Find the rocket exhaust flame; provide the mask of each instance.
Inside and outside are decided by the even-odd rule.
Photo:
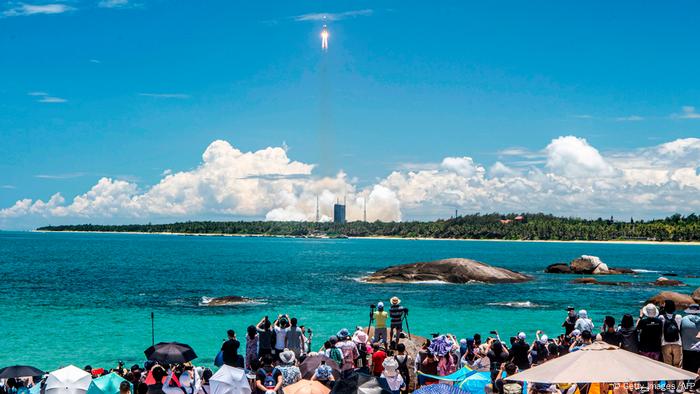
[[[321,46],[323,51],[327,51],[328,49],[328,39],[329,35],[326,24],[325,26],[324,24],[321,34]]]

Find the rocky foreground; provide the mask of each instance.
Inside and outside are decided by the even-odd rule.
[[[363,281],[369,283],[396,283],[441,282],[461,284],[473,282],[492,283],[518,283],[532,280],[532,277],[507,269],[493,266],[473,260],[461,258],[446,259],[428,262],[421,262],[392,266],[378,271],[364,278]]]

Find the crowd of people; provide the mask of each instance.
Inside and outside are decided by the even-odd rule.
[[[408,311],[397,297],[392,297],[388,311],[382,302],[373,305],[370,314],[370,327],[343,328],[313,348],[313,331],[288,315],[278,315],[272,322],[267,316],[247,328],[243,345],[233,330],[229,330],[215,361],[216,366],[229,365],[246,371],[252,391],[259,394],[282,393],[284,388],[304,378],[317,381],[330,388],[339,381],[358,371],[376,377],[393,394],[408,393],[421,386],[434,384],[463,367],[490,373],[491,381],[488,390],[501,394],[522,393],[522,383],[509,381],[503,378],[566,354],[578,351],[597,340],[696,373],[700,367],[700,307],[694,303],[682,312],[677,311],[673,301],[668,299],[660,309],[654,304],[645,305],[636,319],[630,314],[623,315],[618,324],[614,316],[605,316],[599,329],[587,312],[569,307],[560,332],[553,336],[537,330],[531,339],[527,333],[521,332],[503,339],[496,330],[483,337],[478,333],[468,338],[459,339],[451,334],[432,334],[430,339],[409,340],[410,332],[406,332]],[[148,362],[142,367],[136,364],[127,370],[121,363],[112,370],[84,368],[95,376],[115,371],[129,383],[123,385],[121,394],[202,394],[210,394],[208,382],[212,375],[212,369],[194,366],[190,363],[164,365]],[[0,394],[24,394],[34,382],[8,378],[3,384]],[[562,387],[534,385],[528,389],[532,392],[568,392]],[[309,377],[302,374],[303,362],[316,359]],[[684,391],[693,391],[690,384]]]

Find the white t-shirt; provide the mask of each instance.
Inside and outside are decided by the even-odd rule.
[[[682,345],[681,336],[681,331],[682,318],[679,314],[675,314],[674,316],[678,328],[679,338],[677,341],[673,342],[666,342],[663,334],[664,330],[662,324],[662,346],[671,344],[671,345],[675,344],[676,345]],[[662,320],[663,324],[666,324],[666,320],[668,319],[668,314],[664,314],[666,315],[661,315],[658,317]]]
[[[274,326],[274,330],[276,335],[276,340],[275,349],[279,350],[283,350],[285,347],[285,342],[286,334],[288,330],[287,328],[275,327]]]

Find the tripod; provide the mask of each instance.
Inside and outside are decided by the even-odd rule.
[[[405,309],[403,317],[403,320],[405,324],[408,335],[409,340],[411,340],[411,336],[410,329],[408,321],[408,316],[407,318],[408,313],[408,309]]]
[[[373,305],[370,305],[370,312],[369,323],[367,329],[367,334],[369,337],[371,327],[374,320],[374,315],[375,305],[371,304]]]

